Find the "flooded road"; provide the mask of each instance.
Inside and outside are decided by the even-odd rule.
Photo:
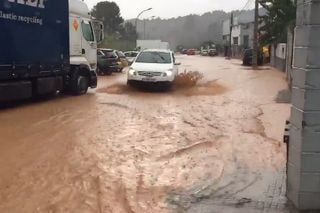
[[[289,117],[289,104],[277,104],[274,100],[278,93],[287,88],[283,73],[270,69],[256,71],[240,66],[240,62],[236,60],[228,61],[222,58],[215,58],[195,56],[178,56],[178,61],[183,62],[180,71],[187,70],[198,71],[205,76],[195,88],[183,88],[179,87],[167,92],[140,91],[126,86],[125,74],[116,74],[110,77],[100,77],[99,88],[85,96],[56,98],[38,103],[31,103],[0,111],[0,212],[21,213],[69,213],[139,213],[204,212],[219,208],[219,212],[232,212],[224,209],[235,207],[239,210],[248,206],[253,210],[275,206],[277,211],[285,212],[284,184],[285,150],[282,139],[285,120]]]

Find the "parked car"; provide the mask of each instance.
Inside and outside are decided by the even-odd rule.
[[[134,84],[144,82],[161,83],[166,85],[170,87],[176,78],[178,74],[178,66],[180,63],[175,63],[175,57],[173,52],[169,50],[144,50],[138,54],[136,59],[131,66],[129,71],[127,81],[128,85],[136,85]]]
[[[188,49],[187,51],[187,49],[184,49],[180,52],[183,54],[187,54]]]
[[[124,52],[124,54],[126,57],[129,63],[129,65],[131,65],[139,53],[138,51],[126,51],[128,52]]]
[[[98,59],[97,68],[97,72],[100,76],[104,74],[111,75],[113,71],[114,72],[119,70],[118,57],[114,50],[110,49],[98,49],[97,52]]]
[[[121,72],[124,68],[129,66],[129,62],[126,57],[124,53],[120,51],[116,50],[115,49],[115,53],[116,53],[118,57],[119,71]]]
[[[247,49],[244,51],[243,58],[243,65],[246,66],[251,66],[253,63],[253,49]],[[262,51],[259,51],[258,56],[258,64],[259,66],[263,64],[263,55]]]
[[[216,49],[209,49],[208,54],[210,56],[217,56],[218,54]]]
[[[208,56],[209,53],[207,52],[209,51],[204,49],[200,51],[202,52],[200,53],[202,57],[203,56]]]
[[[196,55],[196,50],[194,49],[188,49],[187,51],[187,55]]]

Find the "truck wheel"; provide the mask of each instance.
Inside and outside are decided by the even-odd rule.
[[[87,93],[89,85],[89,81],[88,77],[81,75],[75,75],[72,84],[72,94],[75,95],[82,95]]]

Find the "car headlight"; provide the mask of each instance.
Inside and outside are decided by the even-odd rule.
[[[173,72],[169,70],[169,71],[164,72],[166,73],[166,74],[165,78],[166,76],[171,77],[173,74]]]
[[[129,75],[136,75],[137,73],[134,69],[130,68],[129,73]]]

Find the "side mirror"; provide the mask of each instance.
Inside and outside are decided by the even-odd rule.
[[[93,20],[92,24],[93,23],[94,30],[96,37],[96,41],[97,43],[101,43],[104,39],[105,35],[104,34],[104,27],[103,22],[97,20]]]
[[[104,26],[102,22],[100,22],[99,25],[99,30],[100,28],[99,32],[97,42],[100,43],[104,40],[105,36],[104,31]]]
[[[173,64],[178,66],[182,64],[179,62],[176,62]]]

